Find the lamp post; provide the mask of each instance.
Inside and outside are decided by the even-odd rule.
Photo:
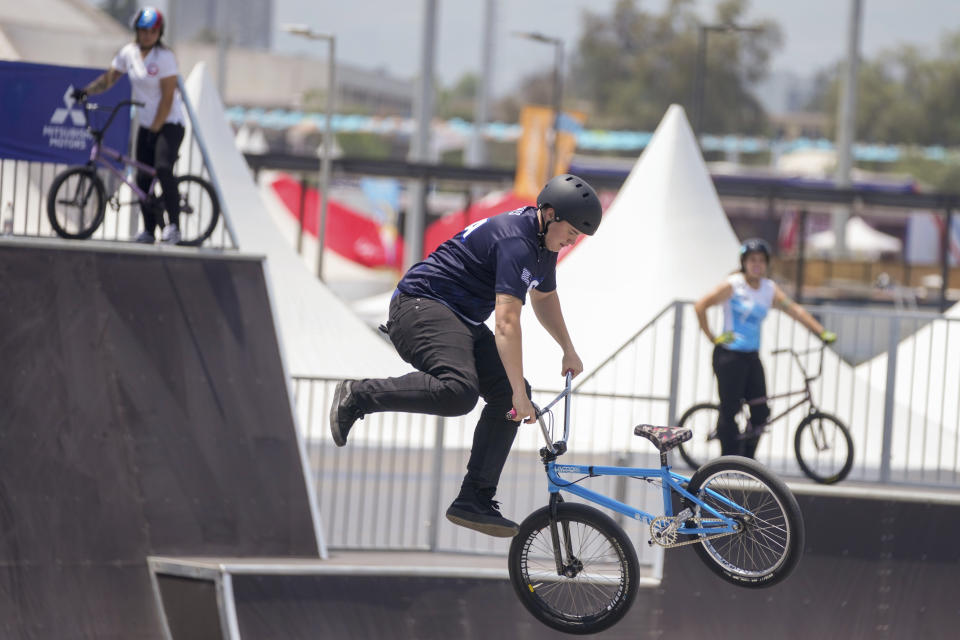
[[[323,258],[325,246],[325,230],[328,211],[328,204],[331,172],[333,139],[332,122],[335,109],[335,95],[336,91],[335,70],[335,35],[317,32],[305,25],[295,24],[287,24],[282,27],[285,32],[312,40],[323,40],[329,44],[328,57],[327,80],[326,120],[323,138],[323,149],[321,161],[320,187],[321,191],[321,206],[318,220],[317,239],[318,248],[317,267],[318,279],[323,280]]]
[[[563,42],[560,38],[551,37],[537,32],[514,32],[515,36],[547,44],[553,45],[555,53],[553,83],[553,121],[552,132],[553,136],[548,167],[548,179],[554,176],[558,153],[558,144],[559,122],[561,115],[562,94]]]
[[[699,29],[694,88],[692,99],[693,109],[693,124],[695,137],[699,143],[702,126],[704,90],[706,72],[706,56],[707,40],[709,32],[724,33],[755,33],[763,31],[761,26],[742,26],[731,23],[726,24],[716,24],[700,25]]]

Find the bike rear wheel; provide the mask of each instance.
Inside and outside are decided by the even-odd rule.
[[[90,237],[103,221],[106,205],[106,198],[104,184],[94,168],[86,166],[68,168],[55,177],[48,191],[47,204],[48,219],[57,236],[70,239],[84,239]]]
[[[693,434],[691,440],[680,444],[677,449],[683,459],[691,469],[697,470],[706,461],[721,457],[721,441],[716,437],[717,423],[720,409],[719,405],[711,403],[699,403],[690,408],[680,417],[679,426],[691,429]]]
[[[212,185],[204,179],[194,175],[182,175],[177,180],[180,210],[179,225],[181,236],[180,245],[199,246],[211,235],[216,227],[220,214],[220,205]]]
[[[561,503],[557,505],[557,527],[565,575],[558,575],[551,533],[550,506],[537,510],[523,521],[511,545],[508,558],[510,580],[523,605],[541,622],[560,631],[576,634],[594,633],[610,627],[621,619],[632,605],[639,588],[638,560],[630,539],[612,519],[596,509],[583,504]]]
[[[852,468],[854,459],[852,438],[846,426],[834,416],[820,411],[807,416],[798,426],[795,436],[795,452],[799,466],[806,475],[817,482],[824,484],[833,484],[846,478]]]
[[[697,554],[711,570],[725,580],[739,586],[757,588],[770,586],[786,578],[797,566],[804,549],[805,530],[801,511],[795,498],[785,483],[756,461],[738,456],[723,456],[700,467],[690,479],[688,490],[717,512],[736,521],[740,529],[734,534],[712,536],[701,534],[701,543],[694,546]],[[702,522],[717,518],[699,504],[692,504],[694,521]]]

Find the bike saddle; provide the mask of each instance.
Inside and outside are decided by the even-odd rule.
[[[647,424],[642,424],[635,427],[634,432],[635,434],[651,441],[661,453],[665,453],[681,443],[692,439],[692,430],[688,428],[684,427],[656,426]]]

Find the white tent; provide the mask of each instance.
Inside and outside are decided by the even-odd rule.
[[[902,249],[902,241],[895,237],[881,232],[871,227],[860,216],[853,216],[848,219],[846,226],[846,240],[847,248],[853,255],[869,259],[876,259],[883,253],[899,253]],[[811,251],[827,253],[835,248],[836,243],[835,232],[831,229],[809,235],[807,245]]]
[[[598,367],[672,300],[699,298],[737,266],[737,251],[739,244],[723,210],[683,109],[675,104],[669,109],[608,210],[595,236],[585,239],[557,266],[558,293],[571,337],[588,373]],[[523,313],[524,367],[528,380],[535,386],[554,385],[560,373],[561,351],[551,337],[540,327],[531,311]]]
[[[267,271],[278,317],[279,331],[288,369],[293,374],[337,377],[366,377],[407,373],[408,367],[396,354],[393,348],[362,323],[337,296],[316,279],[273,223],[244,158],[238,150],[215,87],[203,64],[198,64],[186,82],[187,94],[196,111],[203,137],[213,163],[212,171],[220,185],[228,213],[242,251],[267,255]]]

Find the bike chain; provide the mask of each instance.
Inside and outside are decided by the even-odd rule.
[[[670,535],[670,542],[664,543],[659,541],[654,529],[658,523],[668,525],[673,521],[673,517],[661,516],[652,520],[650,526],[651,540],[663,548],[672,548],[697,544],[705,540],[710,540],[740,533],[739,531],[734,531],[703,536],[699,536],[691,540],[679,542],[675,541],[679,532],[675,531]],[[698,528],[702,525],[702,521],[700,517],[693,517],[692,520],[696,523]]]

